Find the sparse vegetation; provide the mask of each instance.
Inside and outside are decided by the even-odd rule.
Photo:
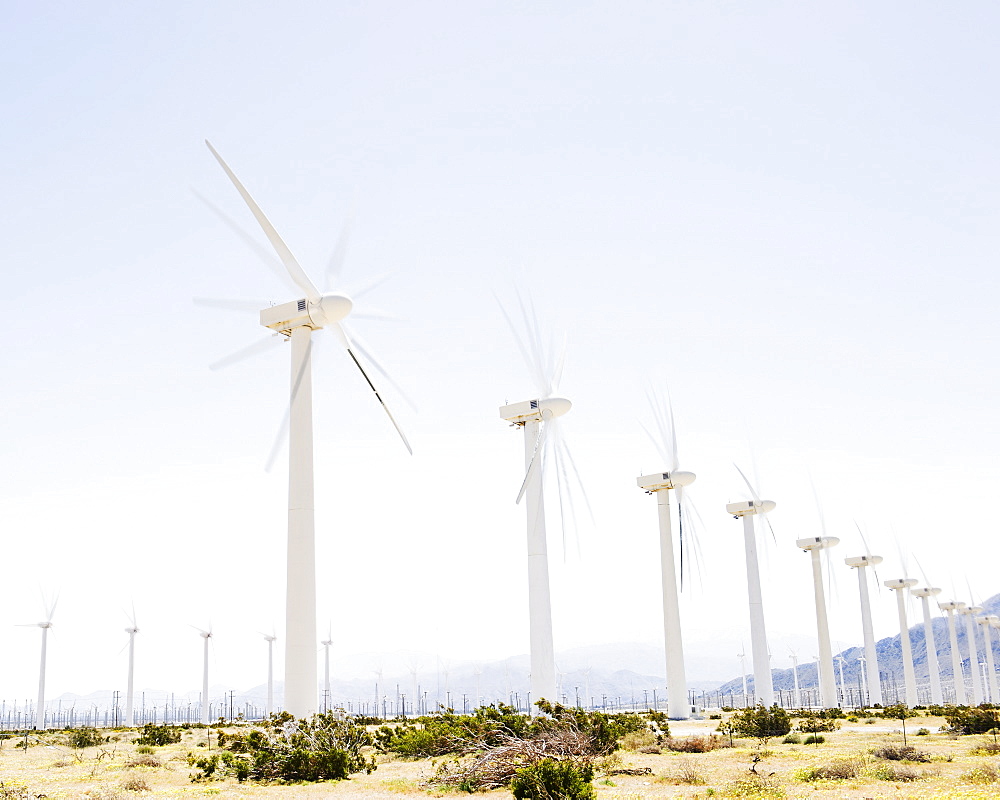
[[[176,726],[162,725],[156,725],[151,723],[145,725],[141,728],[140,735],[136,741],[137,744],[153,747],[162,746],[179,742],[181,739],[182,729]]]
[[[757,706],[744,709],[735,713],[731,719],[732,731],[736,736],[757,739],[761,747],[766,747],[767,742],[772,738],[788,734],[791,730],[790,718],[784,709],[776,705],[768,708],[761,704]]]
[[[579,765],[572,762],[546,758],[518,770],[509,782],[515,800],[591,800],[594,796],[593,781],[593,768],[588,764]]]
[[[922,763],[928,763],[932,760],[929,754],[918,750],[912,746],[902,746],[887,744],[879,747],[872,751],[872,755],[877,758],[890,761],[908,761]]]

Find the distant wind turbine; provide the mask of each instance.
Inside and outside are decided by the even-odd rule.
[[[125,723],[126,727],[134,727],[134,660],[135,636],[139,631],[136,621],[134,606],[132,612],[129,618],[130,622],[130,626],[124,630],[129,634],[128,649],[129,650],[125,718]]]
[[[990,696],[988,702],[996,705],[1000,700],[1000,690],[998,684],[990,630],[994,622],[1000,620],[997,615],[988,615],[977,618],[977,622],[982,626],[984,639],[987,670],[987,685]]]
[[[209,715],[209,701],[208,697],[209,687],[209,641],[213,635],[210,626],[209,630],[204,630],[199,628],[195,628],[203,639],[203,668],[202,691],[200,717],[201,724],[207,724],[210,722]]]
[[[680,532],[681,570],[684,564],[683,513],[683,489],[695,480],[695,473],[679,471],[676,435],[672,410],[668,403],[666,411],[650,395],[659,437],[647,432],[667,466],[667,471],[637,478],[638,487],[657,497],[660,540],[663,617],[667,684],[668,718],[678,720],[691,718],[691,707],[687,695],[683,645],[678,596],[678,574],[675,566],[670,507],[670,490],[676,491],[678,503],[678,527]]]
[[[976,605],[962,607],[959,611],[965,618],[967,641],[971,678],[973,701],[975,705],[980,705],[985,702],[983,682],[980,674],[978,645],[974,620],[975,616],[980,614],[984,611],[983,607]]]
[[[900,637],[904,672],[905,698],[906,705],[912,707],[919,704],[910,638],[906,612],[904,592],[917,584],[918,580],[910,578],[901,578],[884,581],[882,584],[896,592],[897,610],[900,628]]]
[[[912,590],[911,594],[921,599],[924,629],[925,646],[930,683],[932,704],[939,705],[943,704],[943,697],[937,653],[937,647],[933,630],[933,622],[930,607],[929,598],[940,594],[942,590],[928,585],[917,589]]]
[[[274,711],[273,704],[273,644],[277,637],[273,634],[262,634],[268,646],[267,688],[266,712],[266,716],[270,717]]]
[[[773,703],[773,688],[762,599],[754,520],[754,516],[763,516],[777,506],[773,501],[760,499],[756,490],[738,467],[738,471],[750,490],[753,500],[727,504],[726,511],[743,522],[747,582],[751,633],[751,655],[753,664],[756,701],[769,708]]]
[[[869,592],[869,580],[866,567],[875,567],[883,561],[882,557],[871,553],[860,527],[857,526],[866,550],[865,555],[845,558],[845,562],[848,566],[857,569],[860,599],[865,657],[865,671],[867,680],[868,702],[872,705],[883,705],[883,700],[876,646],[873,630]]]
[[[952,662],[953,682],[955,697],[954,701],[956,705],[965,705],[967,701],[966,685],[961,654],[959,649],[954,616],[955,612],[961,610],[965,604],[958,601],[949,601],[937,604],[939,608],[947,613],[951,658]]]
[[[296,717],[306,717],[315,712],[317,691],[315,646],[316,636],[316,591],[311,359],[313,330],[329,328],[362,374],[408,450],[412,450],[404,434],[355,353],[360,353],[384,375],[384,371],[349,332],[344,321],[353,309],[353,301],[343,292],[321,293],[300,265],[267,217],[217,151],[206,141],[208,147],[239,193],[264,232],[292,280],[306,297],[260,311],[260,323],[291,342],[291,391],[289,426],[289,484],[286,603],[285,666],[285,709]],[[338,250],[331,262],[327,278],[332,281],[338,278],[344,251]]]
[[[39,627],[42,632],[40,658],[38,692],[36,706],[36,712],[35,729],[42,730],[45,726],[45,691],[47,648],[47,637],[49,629],[53,626],[52,620],[57,601],[53,601],[51,605],[46,604],[46,618],[43,622],[22,624],[21,627]]]
[[[802,538],[796,541],[796,546],[810,554],[814,587],[814,602],[817,621],[817,631],[819,650],[819,661],[820,671],[819,678],[822,706],[829,709],[838,707],[837,692],[835,681],[833,658],[820,555],[821,550],[835,546],[839,543],[838,537],[822,536]]]
[[[330,647],[333,643],[332,636],[332,622],[330,626],[327,639],[321,642],[324,649],[325,656],[324,665],[324,691],[322,707],[324,712],[329,712],[329,707],[331,694],[330,693]]]

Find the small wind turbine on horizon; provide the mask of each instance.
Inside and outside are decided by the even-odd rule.
[[[135,644],[135,636],[139,631],[136,622],[135,610],[133,605],[132,613],[129,616],[130,626],[124,630],[129,634],[128,647],[129,651],[125,717],[125,725],[128,727],[134,727],[134,666]]]
[[[262,634],[268,646],[267,686],[266,715],[269,718],[273,712],[273,644],[277,637],[272,633],[270,634]]]
[[[751,655],[753,664],[756,701],[770,707],[773,703],[773,686],[762,599],[754,517],[765,515],[776,507],[776,502],[760,499],[756,490],[740,469],[735,467],[750,490],[753,499],[726,504],[726,511],[743,522],[747,582],[751,635]]]
[[[323,711],[328,713],[330,701],[330,647],[333,643],[332,636],[332,621],[330,625],[327,639],[320,643],[324,648],[325,659],[324,660],[324,690],[323,701],[321,705]]]
[[[208,698],[209,686],[209,641],[213,636],[211,625],[207,631],[193,626],[198,631],[203,640],[203,669],[200,720],[202,724],[207,724],[210,722],[209,715],[209,702]]]
[[[518,297],[527,337],[523,340],[505,308],[500,306],[535,382],[536,398],[502,406],[499,417],[523,430],[525,475],[516,502],[525,499],[527,528],[531,698],[558,702],[555,665],[544,500],[544,475],[549,464],[554,463],[559,482],[568,477],[568,468],[579,478],[571,457],[555,426],[556,420],[571,409],[572,403],[567,399],[554,395],[564,367],[562,353],[542,341],[537,320]],[[566,513],[572,511],[570,504],[564,503],[561,489],[558,494],[565,551]]]
[[[659,451],[668,471],[637,477],[637,485],[649,494],[655,494],[657,501],[660,541],[663,618],[667,688],[667,714],[670,719],[680,720],[691,718],[691,707],[687,694],[683,645],[678,594],[678,572],[675,565],[673,539],[671,527],[670,490],[677,493],[679,542],[681,557],[681,582],[683,582],[684,556],[683,519],[683,489],[695,481],[695,473],[680,471],[673,414],[668,398],[666,410],[651,394],[649,398],[653,411],[658,437],[646,430],[647,434]]]
[[[44,622],[20,624],[19,627],[37,627],[41,629],[42,633],[40,655],[39,678],[36,710],[35,729],[42,730],[45,726],[45,688],[47,657],[47,637],[49,629],[53,627],[52,620],[56,606],[58,600],[54,600],[51,604],[44,602],[46,616]]]
[[[328,328],[338,340],[373,392],[410,454],[413,449],[354,351],[361,353],[385,377],[385,372],[348,331],[344,321],[353,309],[352,299],[340,291],[320,292],[255,201],[216,150],[206,140],[206,145],[225,172],[258,222],[295,285],[306,297],[260,310],[260,323],[291,342],[291,358],[289,428],[289,484],[286,598],[285,667],[285,709],[296,717],[308,717],[317,709],[316,621],[316,589],[311,359],[313,331]],[[330,283],[338,279],[344,251],[338,247],[327,271]]]
[[[987,683],[989,694],[988,703],[997,704],[1000,700],[1000,688],[997,681],[996,666],[993,650],[990,631],[994,622],[1000,619],[997,615],[985,615],[977,618],[977,622],[982,628],[985,648]]]

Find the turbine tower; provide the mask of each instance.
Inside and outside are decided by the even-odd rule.
[[[939,608],[947,613],[955,697],[954,701],[956,705],[965,705],[967,701],[967,694],[961,654],[959,648],[955,624],[954,613],[964,607],[964,603],[956,601],[950,601],[938,604]]]
[[[754,499],[727,504],[726,511],[738,519],[742,517],[744,538],[751,635],[751,653],[754,675],[756,701],[769,708],[773,703],[773,688],[766,634],[754,524],[754,516],[767,514],[776,507],[776,502],[759,499],[755,490],[743,476],[751,490]]]
[[[873,567],[881,563],[883,559],[879,556],[868,554],[862,556],[845,558],[845,563],[858,571],[859,588],[866,664],[866,673],[869,705],[883,705],[880,676],[875,640],[873,632],[869,594],[868,579],[866,569],[869,565]]]
[[[796,541],[796,546],[810,554],[814,587],[814,598],[817,623],[820,671],[820,686],[823,708],[838,708],[836,679],[835,678],[831,643],[820,556],[820,551],[838,545],[840,540],[836,537],[824,536],[803,538]]]
[[[797,670],[798,666],[798,662],[797,653],[789,648],[793,665],[793,676],[794,688],[793,703],[795,708],[802,708],[801,696]]]
[[[326,640],[320,642],[324,648],[324,690],[323,701],[321,705],[323,711],[328,713],[331,695],[330,692],[330,647],[333,643],[332,636],[332,623]]]
[[[912,652],[906,613],[904,591],[917,583],[917,579],[901,578],[882,582],[886,587],[896,591],[897,609],[901,633],[900,637],[903,662],[905,687],[905,704],[912,707],[918,704],[918,698]]]
[[[273,712],[273,644],[277,637],[273,634],[263,634],[265,640],[268,646],[267,688],[266,715],[269,719]]]
[[[930,608],[929,598],[941,593],[941,589],[928,586],[913,590],[911,593],[921,599],[924,623],[925,648],[927,653],[927,661],[929,673],[931,690],[931,704],[939,705],[943,704],[943,696],[940,678],[940,672],[937,654],[937,647],[933,630],[933,625]]]
[[[674,556],[670,506],[670,490],[676,490],[678,502],[678,520],[680,532],[681,564],[683,571],[683,489],[695,480],[695,473],[678,471],[679,464],[672,410],[668,408],[667,415],[662,414],[654,402],[654,411],[660,434],[659,441],[650,434],[651,438],[661,451],[661,455],[667,462],[669,471],[637,477],[637,485],[649,494],[655,494],[657,501],[660,541],[662,596],[667,688],[667,712],[670,719],[680,720],[691,718],[691,705],[687,697],[686,680],[678,592],[678,579]]]
[[[316,623],[316,590],[311,365],[312,333],[325,327],[331,329],[363,376],[411,454],[409,443],[354,351],[364,354],[356,339],[352,342],[343,322],[353,308],[352,299],[340,292],[321,293],[303,269],[271,223],[217,151],[206,141],[208,147],[237,190],[263,230],[291,278],[306,297],[260,311],[260,324],[289,339],[291,352],[289,436],[289,488],[286,584],[285,685],[285,710],[299,718],[308,717],[317,710]],[[383,373],[371,356],[365,356]]]
[[[980,606],[963,606],[958,612],[965,616],[967,640],[973,699],[974,705],[980,705],[985,702],[983,687],[980,674],[979,661],[978,643],[975,631],[974,617],[985,610]]]
[[[980,617],[976,621],[982,626],[983,631],[987,669],[988,688],[990,695],[989,702],[996,705],[1000,699],[1000,691],[998,687],[996,668],[991,638],[990,629],[996,621],[1000,621],[1000,617],[996,615],[989,615]]]
[[[42,730],[45,726],[45,687],[47,652],[47,637],[49,629],[53,626],[52,619],[55,608],[55,601],[47,609],[46,618],[43,622],[22,624],[21,627],[39,627],[42,632],[40,655],[39,678],[36,710],[35,729]]]
[[[207,630],[197,629],[200,635],[203,639],[203,672],[200,720],[202,724],[207,724],[210,722],[209,715],[209,704],[208,700],[209,684],[209,641],[213,635],[211,630]]]
[[[125,718],[125,725],[130,728],[134,726],[134,652],[135,636],[139,630],[136,624],[134,609],[130,619],[130,627],[126,628],[125,632],[129,634],[128,651],[129,649]]]

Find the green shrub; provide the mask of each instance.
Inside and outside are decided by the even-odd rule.
[[[99,745],[104,743],[105,739],[100,732],[93,728],[83,727],[70,730],[67,736],[68,742],[71,747],[78,749]]]
[[[948,724],[948,730],[963,735],[986,733],[995,728],[1000,727],[1000,721],[997,709],[985,704],[977,707],[959,707],[946,709],[944,716]]]
[[[139,736],[135,742],[140,745],[153,746],[164,746],[170,744],[179,742],[181,738],[181,730],[179,727],[166,725],[156,725],[152,723],[148,723],[141,728]]]
[[[517,770],[509,785],[516,800],[592,800],[595,792],[591,783],[593,779],[593,769],[588,765],[578,766],[568,761],[558,761],[546,758],[533,765]]]
[[[842,759],[800,770],[795,773],[795,779],[806,782],[812,782],[820,780],[845,780],[857,777],[862,771],[865,763],[859,759]]]
[[[825,742],[825,737],[821,734],[810,734],[804,739],[804,744],[808,745],[813,744],[821,744]]]
[[[1000,767],[988,763],[981,764],[962,774],[962,780],[969,783],[978,784],[989,784],[1000,783]]]
[[[804,711],[797,715],[801,718],[797,724],[798,730],[804,733],[809,733],[832,732],[838,730],[841,724],[838,718],[830,716],[825,712],[816,712]]]
[[[930,730],[926,727],[922,727],[916,730],[915,735],[920,736],[925,736],[930,734]]]
[[[872,751],[873,756],[881,759],[893,761],[908,761],[924,763],[929,763],[931,759],[930,755],[911,746],[883,745]]]
[[[746,738],[757,738],[763,747],[770,738],[787,735],[791,730],[791,724],[787,712],[776,704],[769,709],[762,704],[753,707],[749,707],[734,714],[730,721],[732,725],[732,730],[735,735]]]
[[[796,733],[792,733],[782,738],[782,743],[787,744],[800,744],[802,740],[800,736]]]

